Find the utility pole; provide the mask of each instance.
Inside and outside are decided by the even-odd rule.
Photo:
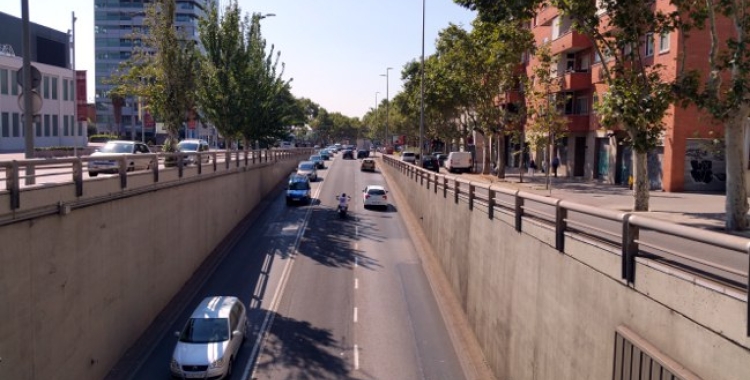
[[[23,45],[22,49],[23,59],[23,90],[25,145],[25,159],[31,159],[34,155],[34,136],[33,121],[34,115],[32,101],[32,69],[30,59],[31,52],[30,41],[29,8],[28,0],[22,0],[22,35]],[[34,184],[34,165],[26,165],[26,185]]]
[[[424,150],[424,91],[425,69],[424,53],[425,47],[425,12],[426,0],[423,0],[422,25],[422,42],[421,63],[420,104],[420,124],[419,147],[419,156],[418,160],[423,162],[424,156],[423,157]],[[422,166],[422,162],[419,162],[418,166]]]
[[[79,135],[77,134],[78,128],[78,116],[77,109],[78,105],[77,96],[77,80],[76,63],[75,32],[75,24],[77,19],[74,10],[71,14],[72,31],[71,36],[72,63],[73,85],[72,91],[74,104],[73,111],[73,122],[71,135],[73,136],[74,156],[78,158],[77,149]]]
[[[386,78],[386,85],[387,83],[386,92],[386,118],[385,129],[386,147],[390,146],[391,141],[389,141],[388,127],[389,121],[389,72],[393,68],[389,67],[388,67],[385,74],[381,74],[380,76],[385,76]]]

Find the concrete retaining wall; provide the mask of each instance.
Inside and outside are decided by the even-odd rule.
[[[600,244],[570,235],[566,237],[564,254],[554,249],[555,235],[548,227],[524,219],[523,233],[515,230],[511,216],[496,211],[490,220],[486,206],[476,205],[471,212],[465,199],[456,203],[451,192],[445,199],[441,188],[436,194],[389,165],[382,164],[392,189],[395,185],[405,199],[401,204],[421,220],[421,226],[459,299],[489,363],[498,379],[604,380],[613,378],[615,331],[618,326],[626,326],[699,378],[715,380],[750,379],[750,340],[745,336],[746,295],[731,292],[649,261],[637,261],[637,282],[630,287],[620,279],[621,255]]]
[[[6,225],[0,231],[0,379],[101,379],[147,327],[213,250],[242,219],[295,168],[299,160],[289,157],[283,161],[239,168],[201,180],[148,192],[86,207],[74,208],[68,215],[54,215]],[[88,182],[86,193],[96,197],[120,191],[117,176]],[[47,203],[60,191],[59,198],[70,201],[71,188],[63,186],[62,190],[46,189]],[[148,173],[129,176],[129,182],[150,181]],[[27,196],[22,202],[26,205],[37,203]]]

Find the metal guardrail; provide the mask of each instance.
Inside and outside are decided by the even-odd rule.
[[[29,186],[34,185],[39,178],[50,176],[69,175],[70,180],[75,184],[75,192],[76,198],[82,196],[84,191],[84,173],[88,171],[89,163],[95,161],[105,161],[116,162],[116,174],[118,175],[121,189],[128,188],[128,176],[132,173],[130,163],[134,158],[140,161],[149,158],[148,170],[152,173],[152,183],[160,183],[160,174],[166,170],[177,170],[179,178],[183,178],[189,163],[194,163],[198,176],[219,172],[219,164],[223,165],[223,170],[227,170],[231,167],[245,167],[257,164],[278,161],[310,153],[309,149],[291,149],[287,150],[218,151],[162,153],[90,156],[66,158],[0,161],[0,181],[5,180],[5,189],[10,193],[10,210],[18,210],[21,206],[21,192],[25,188],[21,185]],[[55,170],[45,173],[37,174],[37,170]],[[208,163],[203,162],[207,155]]]
[[[621,269],[621,278],[629,284],[634,284],[636,280],[636,258],[649,259],[649,255],[642,254],[641,246],[649,247],[683,259],[683,260],[745,278],[745,291],[750,290],[750,239],[677,224],[627,212],[619,212],[590,206],[527,192],[494,186],[488,183],[471,182],[463,179],[458,176],[438,174],[384,155],[382,160],[405,176],[437,194],[442,190],[444,199],[451,195],[455,203],[465,200],[473,212],[475,203],[479,202],[487,205],[488,217],[493,220],[495,213],[499,211],[513,216],[515,228],[519,232],[523,230],[524,219],[530,217],[537,222],[550,226],[555,232],[555,248],[560,252],[564,252],[565,234],[577,234],[584,235],[581,230],[595,231],[615,238],[607,241],[619,250],[622,258]],[[644,242],[640,237],[642,230],[654,231],[659,233],[725,249],[748,257],[748,271],[740,270],[669,249]],[[622,231],[619,236],[596,226],[572,221],[568,216],[571,211],[603,220],[619,223]],[[531,202],[554,207],[555,211],[554,215],[538,212],[530,213],[527,204]],[[750,301],[748,301],[746,334],[750,337]],[[503,202],[498,200],[498,195],[512,196],[513,202]],[[488,194],[485,196],[478,193],[477,188]]]

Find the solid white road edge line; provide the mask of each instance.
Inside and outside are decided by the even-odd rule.
[[[285,264],[280,281],[275,291],[271,302],[269,311],[266,315],[259,331],[257,338],[241,379],[247,379],[251,376],[254,376],[254,369],[252,375],[250,372],[260,354],[260,348],[265,340],[267,331],[270,329],[280,302],[281,295],[288,281],[294,262],[293,258],[298,252],[299,246],[310,217],[313,207],[309,207],[306,211],[303,223],[296,236],[294,244],[293,254]],[[323,186],[319,186],[314,194],[314,198],[318,199]]]
[[[358,319],[358,308],[356,307],[354,307],[353,318],[353,322],[356,323],[357,323]]]
[[[355,370],[359,370],[359,360],[358,347],[355,343],[354,348],[354,364]]]

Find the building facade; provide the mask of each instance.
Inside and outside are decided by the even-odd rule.
[[[627,185],[632,174],[632,150],[628,144],[625,131],[604,129],[599,123],[592,105],[608,90],[601,68],[609,59],[600,57],[588,37],[573,31],[571,19],[561,14],[556,8],[549,6],[540,9],[530,26],[537,45],[549,44],[551,52],[557,59],[553,72],[562,84],[559,90],[566,100],[564,110],[568,123],[567,135],[555,143],[554,151],[561,164],[559,173],[567,177]],[[648,169],[651,188],[669,191],[721,191],[725,190],[724,155],[710,147],[715,138],[723,134],[723,127],[713,123],[710,117],[692,107],[686,108],[671,106],[664,119],[665,128],[658,147],[648,155]],[[676,77],[678,58],[682,53],[684,36],[676,31],[667,34],[643,36],[643,43],[639,47],[645,65],[664,65],[663,77],[667,79]],[[708,71],[707,57],[710,43],[708,31],[694,31],[689,38],[691,53],[687,55],[686,67]],[[654,9],[669,10],[670,4],[665,0],[659,0],[654,3]],[[533,56],[525,64],[528,75],[538,63]],[[544,160],[544,150],[532,153],[538,164]],[[745,152],[750,151],[750,143],[745,141]]]
[[[86,71],[73,72],[70,58],[71,54],[69,35],[34,23],[30,23],[30,45],[32,66],[41,72],[41,80],[36,90],[41,99],[41,108],[33,126],[34,147],[71,146],[87,146],[87,126],[85,113],[75,123],[76,105],[86,104]],[[0,152],[24,151],[26,131],[23,126],[23,113],[20,109],[22,88],[18,80],[18,71],[23,65],[23,48],[21,32],[22,28],[22,19],[0,13],[0,58]]]
[[[113,104],[109,94],[115,84],[109,83],[110,79],[122,63],[128,60],[133,53],[133,48],[142,44],[137,36],[145,31],[144,21],[146,16],[146,7],[152,2],[148,0],[95,0],[95,93],[97,128],[99,132],[116,134],[124,137],[142,139],[146,141],[156,141],[159,133],[158,122],[145,112],[139,112],[143,107],[135,97],[125,97],[123,104]],[[176,0],[176,27],[189,38],[199,43],[199,20],[205,14],[208,4],[208,0]],[[186,124],[180,134],[184,137],[209,139],[212,129],[198,123]]]

